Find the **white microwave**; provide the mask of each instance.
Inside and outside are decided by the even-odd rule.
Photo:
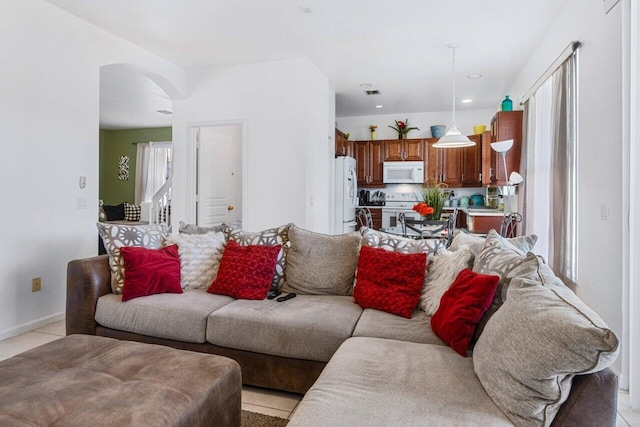
[[[386,184],[398,184],[409,183],[422,184],[424,181],[424,163],[421,161],[397,161],[393,162],[383,162],[383,182]]]

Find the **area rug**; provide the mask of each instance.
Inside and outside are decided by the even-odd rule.
[[[241,427],[283,427],[287,425],[288,421],[284,419],[242,410]]]

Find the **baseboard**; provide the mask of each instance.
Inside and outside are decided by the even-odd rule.
[[[41,328],[49,324],[57,322],[65,319],[65,312],[59,313],[44,317],[22,325],[2,331],[0,331],[0,340],[4,340],[10,338]]]

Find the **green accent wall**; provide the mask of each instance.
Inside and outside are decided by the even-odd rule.
[[[135,177],[137,145],[133,143],[156,141],[172,141],[172,127],[162,128],[131,129],[123,130],[100,130],[99,139],[99,196],[106,205],[116,205],[124,202],[135,203]],[[122,180],[118,179],[118,170],[119,158],[124,155],[129,156],[129,180]]]

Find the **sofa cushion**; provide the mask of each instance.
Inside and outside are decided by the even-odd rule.
[[[254,245],[242,246],[232,240],[227,243],[220,265],[218,275],[207,290],[208,293],[227,295],[240,299],[247,299],[260,300],[266,298],[273,279],[278,255],[281,249],[281,245],[270,246]]]
[[[365,425],[414,427],[437,426],[512,426],[511,422],[498,408],[486,393],[473,371],[473,364],[471,358],[462,358],[451,349],[440,345],[420,344],[385,339],[356,337],[347,340],[331,359],[316,382],[306,394],[290,420],[288,427],[348,427]]]
[[[526,262],[513,272],[514,277],[509,286],[507,300],[487,324],[475,347],[473,359],[475,370],[486,391],[507,416],[517,425],[531,424],[549,426],[560,406],[568,397],[574,375],[591,373],[604,369],[613,363],[618,355],[619,343],[615,333],[565,285],[540,258],[530,253]]]
[[[124,220],[125,216],[124,203],[117,205],[103,205],[103,209],[105,213],[106,219],[108,221],[113,221]]]
[[[96,323],[109,328],[160,338],[171,339],[185,342],[202,343],[206,342],[206,331],[207,318],[210,313],[234,301],[232,297],[209,294],[204,290],[188,290],[181,294],[159,294],[136,299],[122,303],[122,295],[108,294],[98,298],[95,316]]]
[[[279,356],[324,362],[328,361],[340,345],[351,336],[363,309],[353,302],[353,297],[343,296],[323,296],[299,295],[295,298],[282,302],[271,300],[237,300],[210,314],[207,324],[207,341],[218,346]]]
[[[353,334],[354,337],[363,337],[384,338],[419,343],[446,345],[440,338],[436,336],[431,327],[430,322],[431,317],[423,311],[417,308],[409,319],[382,311],[367,308],[363,312],[359,319]]]
[[[457,352],[463,356],[467,357],[467,350],[477,324],[483,315],[491,305],[499,278],[498,276],[484,275],[478,274],[468,269],[464,269],[457,277],[452,285],[443,295],[438,309],[431,319],[431,325],[435,333],[446,342]]]
[[[181,272],[181,286],[185,289],[199,289],[209,287],[217,274],[219,266],[226,244],[224,236],[221,232],[211,232],[204,234],[198,233],[173,235],[167,237],[167,244],[177,244],[180,256]]]
[[[254,245],[260,245],[269,246],[282,245],[281,249],[278,256],[275,273],[272,282],[271,289],[281,289],[285,281],[285,270],[289,238],[288,234],[291,223],[257,232],[249,232],[229,223],[222,224],[222,230],[227,241],[233,240],[243,246]]]
[[[410,318],[419,301],[423,285],[426,266],[427,255],[423,253],[409,254],[396,253],[383,249],[364,246],[360,251],[356,277],[357,285],[354,290],[354,299],[361,307],[381,310],[407,318]]]
[[[353,285],[357,264],[361,237],[357,232],[339,235],[326,235],[305,230],[292,225],[289,230],[289,238],[291,245],[287,253],[286,276],[284,291],[310,295],[351,295],[353,291]]]
[[[432,316],[439,307],[442,296],[451,285],[459,273],[464,269],[469,267],[473,256],[471,252],[465,249],[453,252],[443,249],[434,257],[427,274],[425,278],[425,284],[422,291],[420,306],[428,315]]]
[[[107,224],[98,222],[97,226],[99,233],[103,240],[106,251],[109,256],[109,263],[111,275],[111,285],[113,293],[117,294],[121,294],[124,283],[124,265],[120,251],[120,247],[127,246],[139,246],[154,249],[164,246],[165,240],[167,236],[167,230],[165,225],[131,225]]]
[[[121,251],[127,273],[125,277],[125,284],[123,288],[122,301],[127,301],[135,298],[162,293],[170,293],[179,294],[183,293],[180,283],[180,261],[177,244],[158,249],[150,249],[139,247],[122,247]]]
[[[394,252],[409,253],[418,253],[422,252],[427,254],[429,262],[435,254],[445,247],[443,240],[437,239],[423,239],[415,240],[374,230],[367,227],[362,227],[360,231],[362,235],[362,245],[367,246],[381,248]]]

